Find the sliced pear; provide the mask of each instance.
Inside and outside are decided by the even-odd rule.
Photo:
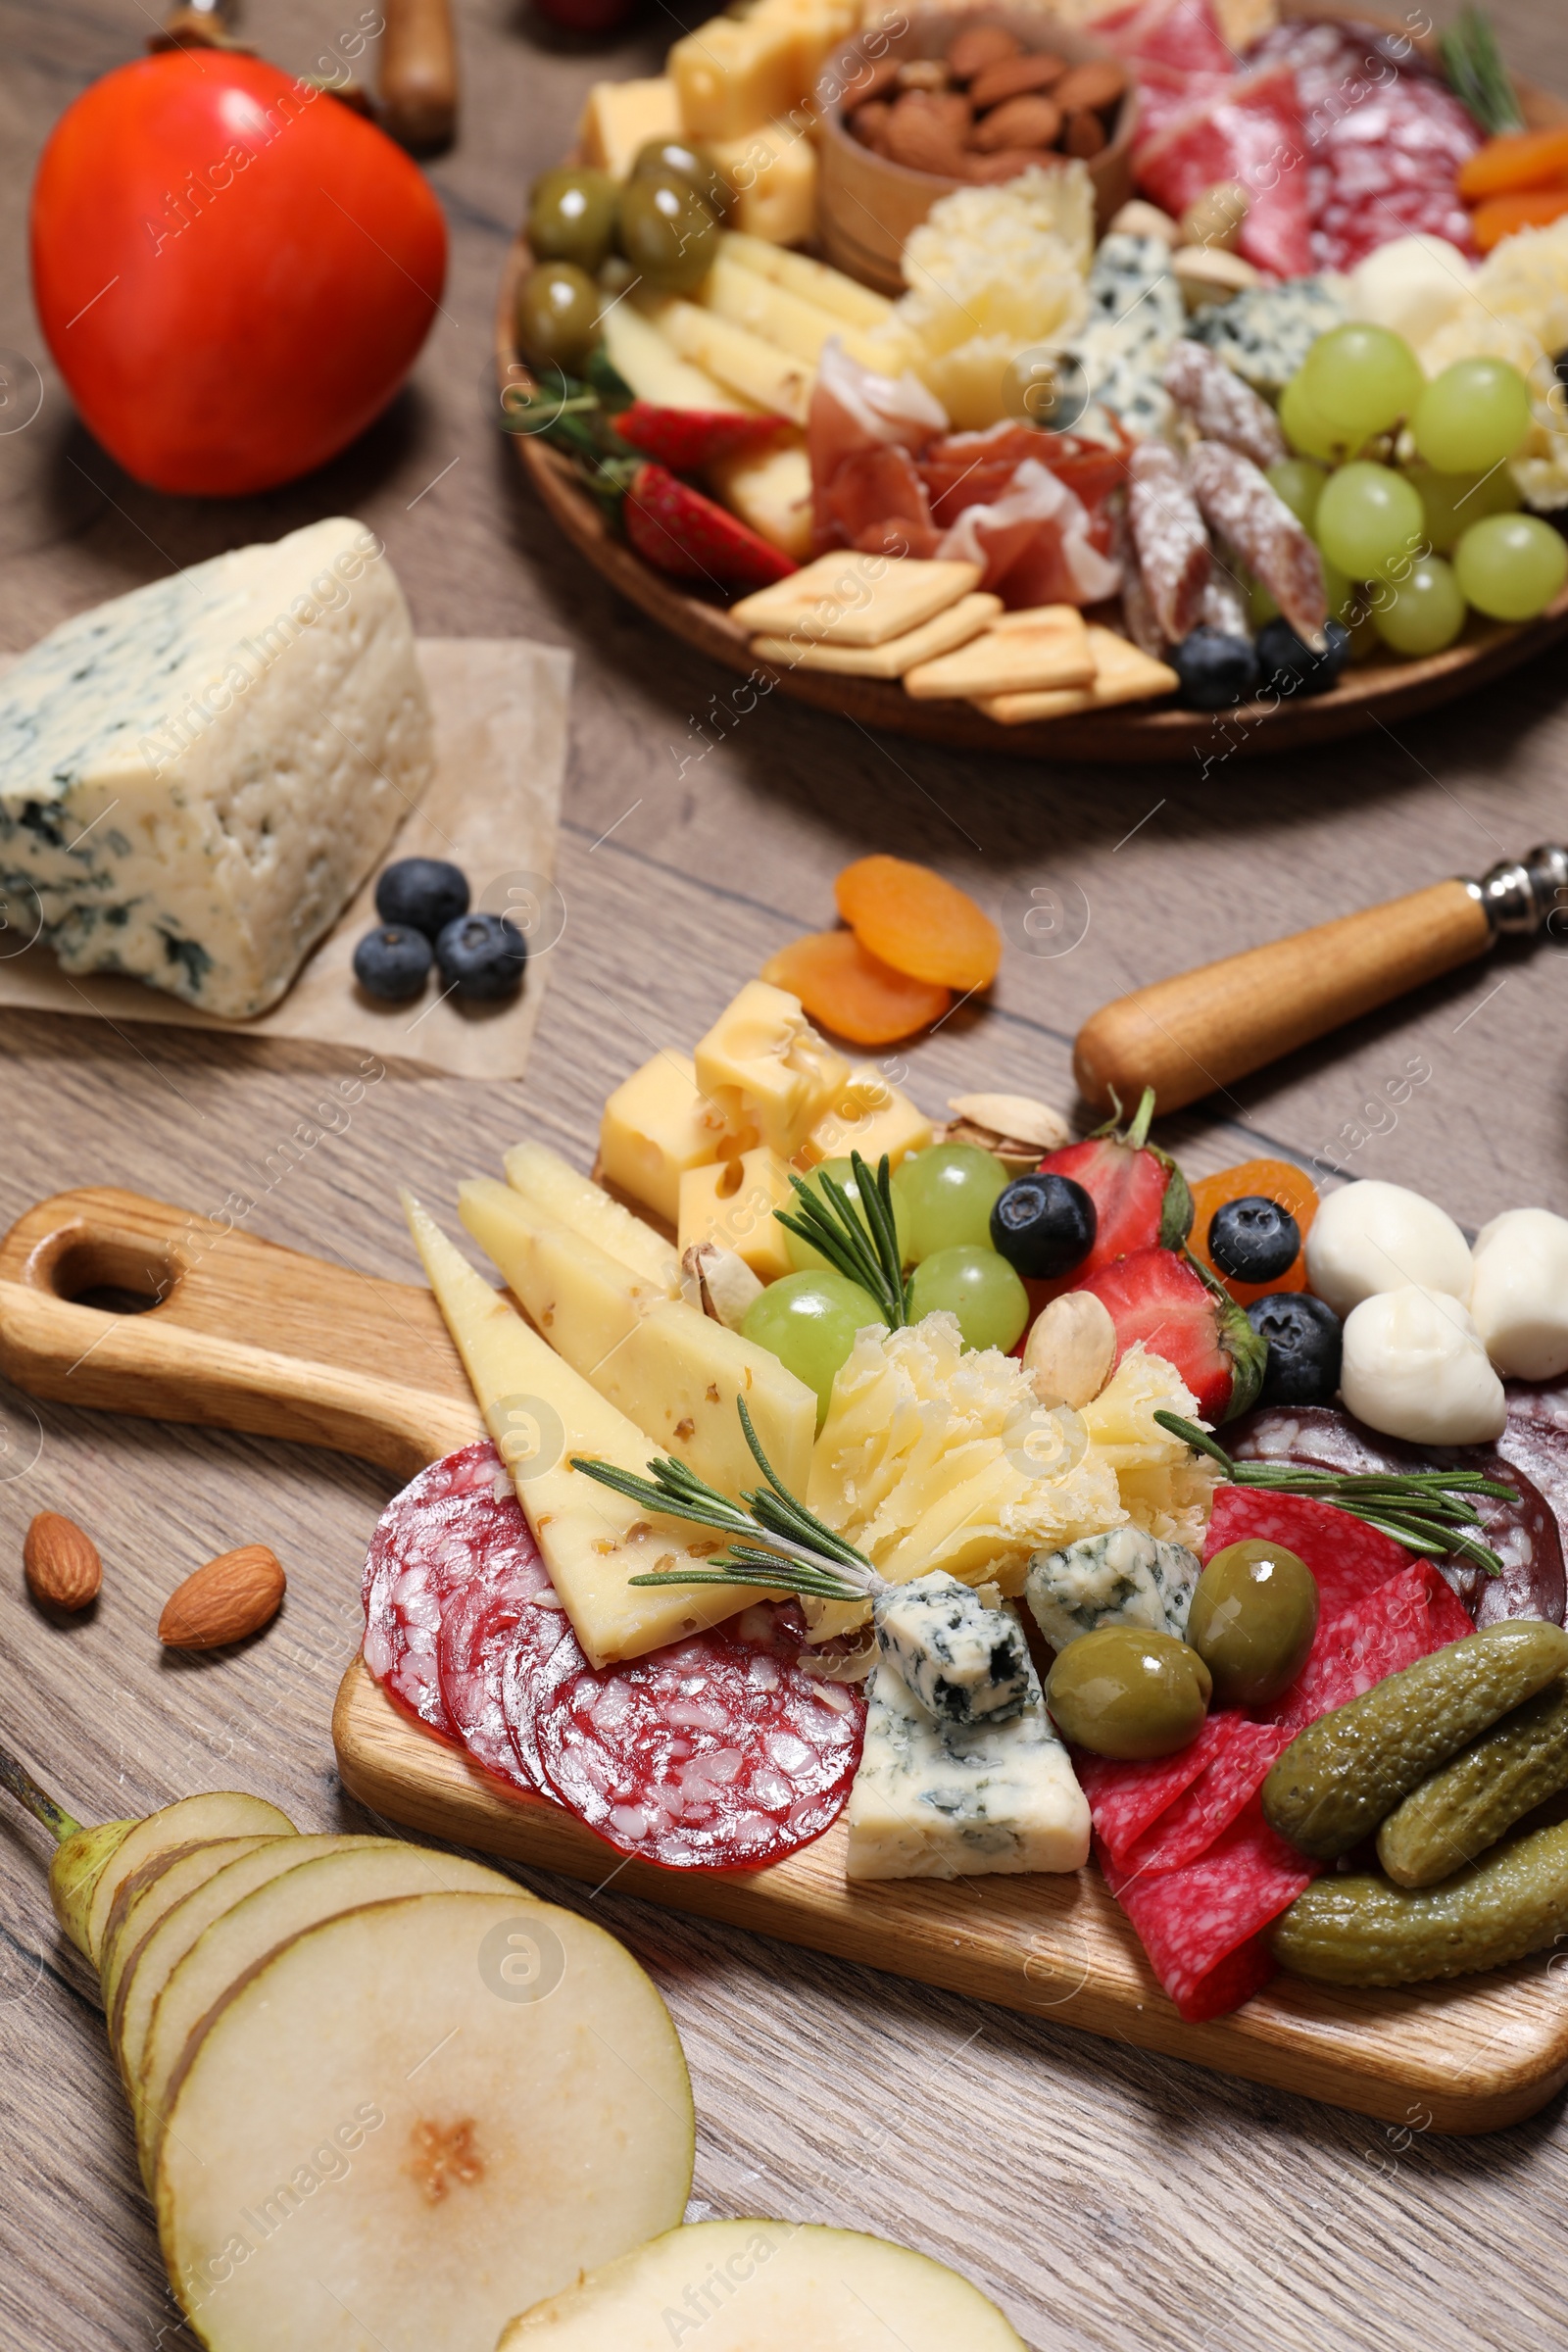
[[[660,2352],[700,2339],[701,2352],[1023,2352],[1021,2340],[992,2302],[946,2265],[877,2237],[819,2226],[745,2219],[708,2222],[671,2230],[516,2318],[503,2334],[496,2352]]]
[[[112,2041],[118,1989],[126,1967],[146,1937],[161,1919],[226,1865],[263,1846],[281,1842],[276,1838],[253,1837],[217,1840],[183,1850],[175,1849],[122,1883],[112,1905],[103,1940],[100,1970],[105,2008]]]
[[[203,1930],[170,1973],[154,2000],[136,2072],[125,2064],[144,2178],[151,2190],[166,2116],[188,2058],[208,2021],[240,1980],[288,1939],[339,1913],[379,1900],[444,1890],[509,1891],[521,1906],[534,1899],[501,1873],[468,1859],[400,1842],[368,1838],[345,1851],[318,1850],[315,1857],[248,1892]]]
[[[85,1953],[95,1967],[100,1964],[105,1931],[113,1902],[122,1884],[135,1872],[167,1852],[231,1837],[251,1835],[292,1835],[295,1827],[277,1807],[260,1798],[239,1792],[216,1792],[183,1798],[138,1822],[113,1849],[99,1871],[84,1912]],[[61,1924],[71,1931],[57,1904]]]
[[[110,2042],[128,2084],[136,2082],[154,2007],[169,1977],[206,1929],[259,1888],[325,1854],[384,1845],[385,1841],[367,1837],[324,1835],[261,1841],[249,1854],[233,1856],[187,1888],[185,1896],[153,1923],[135,1949],[127,1951],[122,1938],[122,1962],[112,1996],[106,1980],[106,2008]],[[181,1858],[175,1869],[193,1868],[208,1848]]]
[[[689,2082],[674,2027],[651,1980],[611,1936],[578,1915],[509,1894],[428,1894],[350,1911],[297,1936],[235,1990],[205,2031],[173,2103],[156,2180],[160,2235],[175,2291],[209,2352],[482,2352],[511,2316],[675,2223],[689,2194],[694,2138]]]
[[[35,1816],[54,1829],[61,1841],[50,1861],[49,1889],[52,1906],[60,1927],[85,1957],[92,1958],[87,1933],[87,1916],[98,1881],[110,1858],[139,1823],[133,1818],[87,1826],[72,1824],[69,1816],[59,1814],[59,1828],[49,1815],[59,1811],[45,1798],[46,1810],[32,1805]]]

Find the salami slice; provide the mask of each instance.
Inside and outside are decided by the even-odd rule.
[[[1155,620],[1167,641],[1178,642],[1199,622],[1212,560],[1208,537],[1178,455],[1163,442],[1152,439],[1139,443],[1128,464],[1128,516],[1139,577],[1152,603]]]
[[[1421,1558],[1320,1628],[1302,1674],[1272,1709],[1272,1721],[1294,1732],[1425,1656],[1473,1631],[1469,1616],[1434,1564]]]
[[[1188,1790],[1228,1746],[1242,1718],[1232,1712],[1209,1716],[1196,1739],[1185,1748],[1169,1756],[1139,1762],[1115,1761],[1074,1749],[1073,1766],[1089,1803],[1096,1835],[1118,1866],[1129,1867],[1132,1849],[1149,1829]]]
[[[1231,548],[1265,586],[1296,632],[1308,643],[1319,638],[1328,614],[1322,558],[1311,538],[1253,462],[1216,439],[1198,440],[1190,455],[1191,477],[1200,509],[1210,529]]]
[[[552,1590],[533,1595],[518,1611],[501,1665],[501,1700],[505,1724],[524,1785],[554,1794],[535,1738],[535,1694],[539,1679],[559,1643],[566,1642],[575,1658],[582,1659],[564,1610]]]
[[[1123,1855],[1124,1867],[1146,1873],[1175,1870],[1199,1858],[1224,1834],[1258,1793],[1271,1766],[1294,1736],[1286,1726],[1232,1716],[1230,1737],[1195,1782]]]
[[[510,1522],[484,1554],[479,1572],[456,1590],[444,1603],[437,1643],[437,1665],[441,1692],[449,1720],[471,1757],[497,1777],[543,1793],[540,1783],[525,1774],[509,1729],[503,1698],[503,1673],[515,1642],[518,1623],[544,1595],[554,1596],[550,1580],[516,1497],[509,1495],[499,1514]]]
[[[1103,1852],[1101,1859],[1109,1886],[1137,1932],[1160,1983],[1185,2020],[1197,2023],[1228,2012],[1258,1989],[1275,1971],[1259,1937],[1316,1877],[1319,1867],[1298,1854],[1267,1826],[1255,1798],[1202,1856],[1182,1867],[1158,1873],[1124,1872]]]
[[[1179,337],[1171,346],[1163,373],[1164,387],[1189,414],[1201,437],[1227,445],[1262,468],[1288,457],[1288,446],[1274,411],[1214,351],[1191,338]]]
[[[441,1693],[437,1660],[437,1636],[448,1596],[476,1573],[502,1523],[496,1489],[506,1476],[494,1447],[485,1439],[429,1465],[386,1506],[371,1537],[362,1587],[366,1619],[364,1654],[370,1671],[397,1702],[443,1739],[458,1738]],[[522,1515],[509,1490],[506,1502],[518,1518]]]
[[[531,1711],[533,1742],[551,1788],[615,1850],[669,1868],[750,1869],[773,1862],[822,1834],[844,1807],[859,1758],[866,1713],[863,1691],[808,1675],[798,1663],[803,1641],[797,1612],[763,1606],[735,1623],[603,1671],[590,1668],[568,1630],[533,1672],[521,1700]]]
[[[1223,1485],[1217,1489],[1202,1554],[1205,1565],[1220,1550],[1237,1542],[1251,1539],[1274,1542],[1293,1550],[1308,1567],[1318,1584],[1320,1598],[1319,1639],[1326,1624],[1408,1566],[1412,1555],[1394,1540],[1334,1505],[1308,1497]]]

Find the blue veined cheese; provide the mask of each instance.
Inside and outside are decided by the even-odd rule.
[[[853,1880],[969,1877],[977,1874],[1074,1871],[1088,1858],[1091,1815],[1067,1752],[1050,1720],[1032,1665],[1025,1709],[1007,1721],[962,1726],[938,1722],[907,1690],[892,1663],[880,1658],[870,1688],[864,1746],[848,1804],[847,1876]]]
[[[1021,1713],[1037,1684],[1021,1625],[1012,1611],[987,1603],[980,1592],[945,1572],[938,1570],[878,1596],[872,1609],[875,1632],[881,1655],[892,1663],[906,1689],[936,1718],[951,1724],[1003,1721]]]
[[[1058,1651],[1079,1637],[1105,1625],[1128,1625],[1185,1637],[1193,1592],[1201,1570],[1197,1556],[1183,1545],[1157,1540],[1134,1524],[1080,1541],[1056,1551],[1034,1553],[1027,1573],[1025,1597],[1042,1634]]]
[[[1300,368],[1317,337],[1345,321],[1349,313],[1333,277],[1314,275],[1244,290],[1227,303],[1201,311],[1187,326],[1187,334],[1216,351],[1254,390],[1277,397]]]
[[[1093,432],[1107,411],[1136,438],[1167,432],[1175,408],[1160,379],[1170,346],[1186,329],[1185,303],[1171,270],[1171,248],[1161,239],[1117,232],[1103,238],[1097,251],[1088,283],[1088,320],[1073,344],[1073,354],[1084,368],[1091,404],[1078,429]]]
[[[363,523],[334,517],[267,544],[234,550],[66,621],[0,677],[0,882],[13,893],[37,892],[44,937],[67,971],[126,973],[221,1016],[242,1019],[272,1004],[379,858],[433,770],[432,721],[406,602],[379,541]]]

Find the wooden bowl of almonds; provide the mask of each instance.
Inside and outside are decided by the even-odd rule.
[[[1051,16],[1034,10],[949,11],[916,10],[888,25],[864,30],[830,59],[817,84],[820,165],[818,230],[825,257],[836,267],[890,295],[903,292],[902,259],[906,240],[940,197],[960,186],[1004,183],[1032,165],[1059,167],[1075,156],[1086,164],[1094,185],[1100,230],[1132,193],[1131,148],[1137,102],[1122,63]]]

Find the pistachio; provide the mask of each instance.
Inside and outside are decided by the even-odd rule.
[[[1115,1356],[1116,1333],[1112,1318],[1102,1300],[1091,1292],[1067,1292],[1049,1303],[1030,1330],[1023,1357],[1024,1368],[1039,1401],[1046,1406],[1067,1405],[1076,1411],[1094,1400],[1109,1378]]]
[[[690,1246],[682,1257],[682,1294],[710,1318],[739,1331],[750,1306],[764,1287],[756,1274],[737,1253],[710,1242]]]
[[[1070,1130],[1058,1112],[1034,1099],[1003,1094],[972,1094],[950,1099],[949,1108],[954,1114],[942,1141],[971,1145],[992,1152],[1012,1174],[1035,1168],[1043,1154],[1060,1149],[1070,1140]]]

